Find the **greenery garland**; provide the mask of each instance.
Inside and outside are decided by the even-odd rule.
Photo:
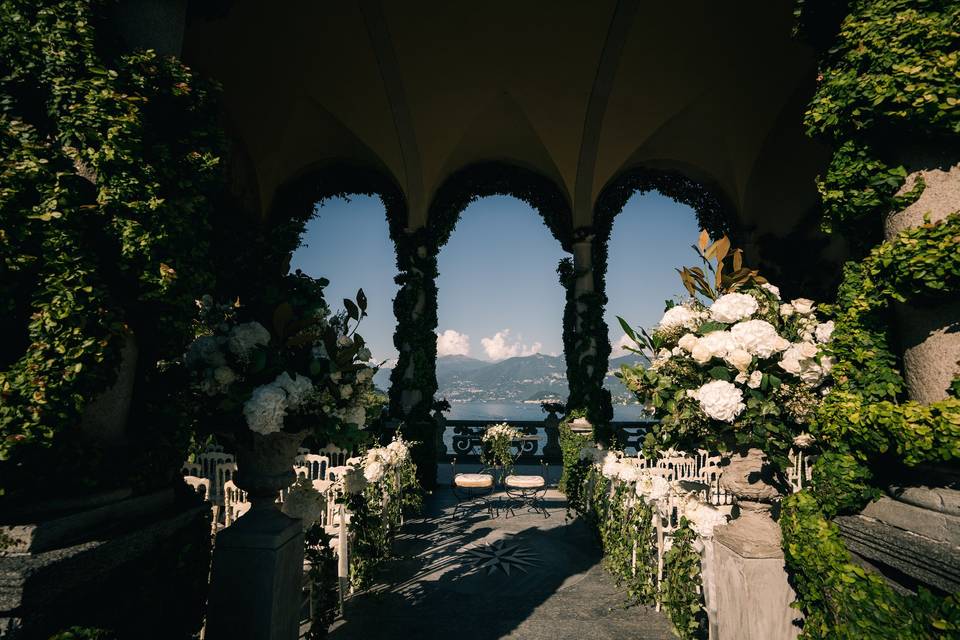
[[[583,448],[590,445],[591,439],[588,435],[574,433],[570,426],[572,421],[579,417],[585,417],[585,413],[578,409],[567,414],[558,426],[559,438],[563,465],[561,477],[558,483],[558,489],[567,496],[567,511],[584,511],[584,505],[581,498],[581,491],[587,470],[590,466],[589,462],[581,460],[580,453]]]
[[[208,220],[209,198],[220,183],[219,159],[221,144],[214,103],[215,89],[173,58],[161,57],[150,51],[127,54],[110,35],[103,2],[5,0],[0,5],[0,178],[0,325],[9,338],[0,357],[0,461],[4,484],[0,492],[14,497],[23,487],[42,494],[49,484],[68,476],[78,492],[129,480],[130,470],[141,469],[144,483],[162,481],[181,456],[189,420],[182,406],[171,398],[172,386],[160,362],[176,357],[190,337],[195,295],[213,284],[208,256],[210,226]],[[130,422],[137,424],[132,450],[150,451],[143,459],[129,460],[129,470],[100,464],[102,452],[84,438],[79,428],[86,406],[115,380],[121,345],[129,335],[151,338],[140,342],[135,395]]]
[[[320,640],[327,637],[329,628],[334,622],[339,606],[339,584],[337,572],[337,561],[331,546],[331,537],[320,524],[314,524],[304,534],[305,545],[304,556],[309,566],[307,577],[311,584],[311,608],[313,614],[306,636],[307,640]]]
[[[664,554],[664,579],[662,585],[662,601],[677,634],[683,640],[707,638],[708,624],[704,602],[701,574],[701,555],[694,547],[697,536],[686,517],[681,517],[677,527],[673,534],[673,546]]]

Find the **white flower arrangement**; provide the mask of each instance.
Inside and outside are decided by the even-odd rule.
[[[829,393],[832,360],[824,354],[832,338],[834,324],[817,317],[817,304],[812,300],[798,297],[784,303],[779,289],[742,264],[742,253],[729,254],[729,243],[721,240],[708,247],[701,242],[701,257],[708,266],[712,258],[719,266],[711,267],[717,287],[708,283],[709,274],[699,267],[680,270],[690,298],[669,308],[653,331],[635,338],[638,346],[653,355],[649,368],[624,367],[618,375],[644,406],[652,406],[659,423],[652,433],[660,447],[679,446],[725,450],[745,444],[744,436],[758,438],[757,447],[776,450],[781,465],[785,461],[793,436],[807,428],[823,396]],[[733,266],[724,261],[728,255],[734,255]]]
[[[500,423],[487,427],[481,439],[487,441],[498,439],[506,439],[512,441],[521,438],[521,432],[507,423]]]

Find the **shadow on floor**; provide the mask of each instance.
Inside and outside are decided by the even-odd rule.
[[[624,607],[626,596],[602,569],[599,549],[589,530],[579,521],[566,521],[564,496],[552,490],[548,493],[548,517],[519,511],[515,517],[488,517],[486,510],[475,510],[457,519],[452,518],[454,499],[448,489],[441,489],[428,500],[425,517],[408,522],[396,545],[397,559],[386,562],[370,590],[350,597],[343,617],[330,631],[332,640],[421,639],[445,638],[458,640],[529,639],[663,639],[673,637],[665,616],[645,607]]]

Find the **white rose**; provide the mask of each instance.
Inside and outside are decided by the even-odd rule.
[[[714,380],[700,387],[696,394],[701,408],[708,417],[724,422],[732,422],[745,408],[742,391],[733,384],[723,380]]]
[[[370,483],[375,483],[380,481],[383,477],[385,470],[384,465],[379,462],[372,462],[365,467],[363,474],[366,480]]]
[[[722,296],[715,301],[711,306],[709,310],[710,316],[714,321],[726,323],[732,323],[741,320],[750,316],[758,310],[759,306],[755,298],[749,294],[737,293],[730,293]]]
[[[666,360],[670,358],[671,356],[671,351],[667,349],[662,349],[657,353],[657,358],[661,359],[662,360]]]
[[[740,384],[745,384],[749,379],[748,375],[744,372],[740,372],[734,377],[734,382]]]
[[[684,509],[683,516],[687,518],[697,535],[704,538],[712,538],[715,527],[726,524],[727,520],[725,516],[718,510],[711,506],[702,503],[691,507]]]
[[[793,315],[795,311],[794,307],[790,304],[783,304],[780,308],[780,315],[785,318]]]
[[[730,328],[730,332],[739,347],[760,358],[767,358],[789,347],[790,343],[779,335],[774,327],[767,321],[756,319],[739,323]]]
[[[824,343],[830,341],[834,328],[834,323],[833,320],[818,324],[814,330],[814,334],[816,338],[817,342]]]
[[[348,385],[341,385],[339,388],[341,397],[344,399],[347,399],[351,397],[353,393],[352,387]]]
[[[678,342],[678,346],[688,352],[691,352],[696,345],[698,341],[698,337],[691,333],[687,333],[682,336]]]
[[[683,305],[676,305],[666,311],[658,324],[659,329],[667,329],[682,326],[691,329],[696,329],[699,316],[689,308]]]
[[[691,352],[691,356],[698,364],[705,364],[710,361],[713,356],[713,354],[707,346],[698,342],[693,348]]]
[[[813,301],[805,298],[799,298],[791,301],[794,310],[801,315],[806,315],[811,313],[814,311],[815,305]]]
[[[362,347],[364,348],[359,349],[356,356],[358,360],[362,362],[366,362],[371,359],[372,355],[371,351],[366,347]]]
[[[764,283],[760,287],[770,292],[775,296],[777,300],[781,299],[780,291],[778,287],[769,283]]]
[[[747,386],[750,388],[755,389],[760,387],[762,380],[762,371],[756,370],[751,373],[747,382]]]
[[[743,349],[735,349],[725,356],[725,360],[732,366],[741,372],[745,372],[749,367],[752,362],[752,355]]]
[[[810,386],[816,386],[821,382],[825,375],[823,368],[816,360],[818,349],[816,345],[810,342],[801,342],[793,345],[783,353],[779,366],[786,371],[799,377],[805,383]]]
[[[343,348],[351,347],[353,345],[353,341],[351,337],[347,336],[339,336],[336,343],[338,347]]]
[[[646,472],[639,475],[635,491],[637,496],[645,499],[650,502],[655,502],[663,499],[668,495],[670,488],[669,482],[663,477]]]

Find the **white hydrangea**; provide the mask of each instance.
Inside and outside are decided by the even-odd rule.
[[[709,350],[713,357],[724,358],[731,352],[737,349],[739,345],[733,336],[729,331],[713,331],[698,339],[698,346],[706,347]]]
[[[249,356],[250,352],[257,347],[268,344],[270,340],[270,334],[262,325],[257,322],[249,322],[237,325],[231,330],[228,340],[228,346],[231,352],[241,358],[245,358]]]
[[[200,336],[193,341],[188,350],[186,356],[186,361],[189,366],[195,367],[199,365],[204,365],[215,368],[226,365],[226,359],[220,348],[220,344],[217,338],[213,336]]]
[[[697,328],[700,315],[696,312],[684,305],[676,305],[666,311],[658,324],[658,329],[668,329],[676,327],[683,327],[693,330]]]
[[[818,324],[814,330],[814,334],[817,342],[822,343],[830,342],[834,328],[834,322],[831,320],[826,322]]]
[[[313,487],[312,483],[304,478],[299,478],[288,490],[283,502],[281,509],[283,513],[290,517],[302,520],[302,526],[306,530],[320,519],[324,509],[324,496]]]
[[[287,406],[290,408],[295,408],[299,406],[307,395],[313,390],[313,383],[307,376],[295,374],[293,378],[285,371],[278,375],[273,384],[284,390],[287,395]]]
[[[728,293],[717,299],[710,307],[709,311],[711,319],[718,322],[729,323],[736,322],[749,317],[758,310],[759,306],[757,300],[752,296],[748,294],[738,293]]]
[[[383,478],[385,471],[384,464],[379,461],[373,461],[365,465],[363,474],[368,483],[377,483]]]
[[[815,304],[812,300],[804,298],[800,298],[791,300],[791,304],[796,313],[803,315],[812,314],[815,308]]]
[[[773,354],[781,352],[790,346],[789,341],[779,335],[773,325],[764,320],[755,319],[739,323],[730,328],[730,332],[739,347],[760,358],[770,358]]]
[[[755,369],[750,375],[746,383],[749,388],[754,389],[759,388],[761,384],[763,375],[761,371]]]
[[[778,287],[769,283],[764,283],[760,287],[770,292],[775,296],[777,300],[781,299],[780,291]]]
[[[802,342],[793,345],[784,352],[779,364],[782,369],[798,377],[807,385],[813,387],[818,385],[829,372],[832,362],[828,362],[827,372],[817,359],[818,347],[811,342]]]
[[[282,429],[283,419],[286,414],[287,398],[286,391],[272,383],[256,387],[250,397],[244,404],[243,413],[248,426],[252,431],[265,435],[278,432]]]
[[[712,538],[715,527],[726,524],[727,520],[726,516],[714,507],[697,501],[696,503],[684,506],[682,510],[682,515],[687,518],[697,535],[703,538]]]
[[[637,496],[643,498],[649,502],[655,502],[663,499],[667,497],[670,491],[670,484],[666,479],[660,476],[645,472],[638,477],[635,491]]]
[[[688,352],[691,352],[698,342],[697,336],[692,333],[686,333],[679,339],[678,343],[678,347]]]
[[[697,392],[697,399],[701,408],[708,417],[724,422],[732,422],[745,408],[742,391],[732,383],[722,380],[715,380],[702,385]]]

